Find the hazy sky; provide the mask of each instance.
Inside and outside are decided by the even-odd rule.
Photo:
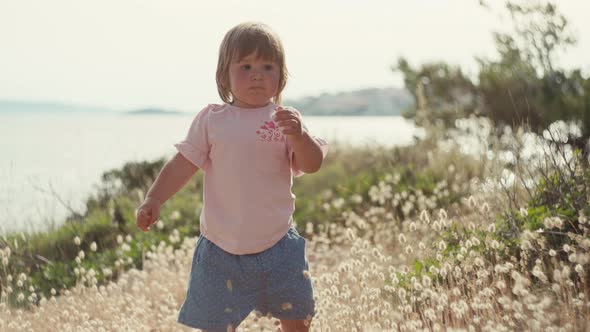
[[[414,65],[427,61],[441,60],[460,65],[472,73],[475,68],[474,56],[495,56],[491,30],[505,30],[508,22],[478,6],[478,0],[383,0],[279,1],[115,0],[88,1],[74,0],[0,0],[0,99],[65,102],[123,110],[152,106],[189,111],[199,109],[207,103],[219,102],[214,78],[219,44],[226,31],[241,21],[262,21],[274,28],[283,40],[291,77],[284,94],[288,98],[369,87],[402,86],[401,77],[391,72],[390,67],[402,54]],[[561,62],[566,68],[580,67],[589,72],[590,33],[590,0],[567,0],[559,1],[560,9],[571,21],[579,39],[578,45],[561,57]]]

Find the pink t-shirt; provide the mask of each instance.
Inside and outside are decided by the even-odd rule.
[[[297,169],[293,161],[293,152],[290,142],[271,119],[276,105],[271,103],[265,107],[249,109],[226,104],[220,105],[210,104],[196,115],[185,139],[175,146],[181,154],[204,172],[203,208],[200,217],[201,234],[227,252],[234,254],[248,254],[260,252],[273,246],[287,233],[292,223],[292,217],[295,207],[295,196],[292,192],[293,176],[300,176],[304,173]],[[329,145],[323,140],[316,137],[325,158]]]

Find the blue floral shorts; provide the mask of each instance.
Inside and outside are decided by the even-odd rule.
[[[306,240],[298,234],[295,228],[291,227],[287,234],[272,247],[260,253],[243,255],[236,255],[228,253],[201,235],[197,242],[193,258],[186,297],[178,315],[178,322],[191,327],[211,331],[227,331],[230,324],[234,329],[255,309],[263,315],[272,314],[273,317],[283,320],[301,320],[313,317],[315,310],[312,285],[305,250]]]

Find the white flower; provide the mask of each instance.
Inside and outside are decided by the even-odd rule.
[[[398,289],[398,294],[399,298],[403,300],[404,298],[405,300],[406,293],[405,289],[401,288]]]
[[[561,229],[563,226],[563,222],[561,218],[557,217],[554,218],[554,223],[557,228]]]
[[[431,283],[431,279],[427,276],[425,276],[427,275],[423,276],[422,280],[422,284],[426,287],[430,287]]]
[[[560,282],[561,280],[561,271],[559,269],[555,269],[554,271],[553,269],[553,278],[555,282]]]
[[[102,271],[104,276],[108,276],[107,277],[112,275],[112,270],[109,268],[103,268],[103,270]]]
[[[548,229],[553,228],[554,226],[553,219],[548,217],[543,220],[543,222],[544,226]]]
[[[475,208],[477,204],[477,203],[474,197],[473,196],[469,196],[468,200],[468,204],[470,208]]]
[[[400,244],[404,244],[406,242],[406,238],[404,234],[402,233],[398,235],[398,239],[400,243]]]
[[[500,245],[498,241],[496,240],[492,240],[492,241],[491,245],[493,249],[498,249]]]
[[[482,205],[480,209],[482,213],[488,213],[490,210],[490,208],[487,202],[483,202],[485,203]]]
[[[480,257],[476,257],[474,261],[474,262],[477,266],[482,267],[484,266],[484,262]]]
[[[93,241],[90,246],[91,251],[95,252],[97,250],[97,246],[96,242]]]
[[[345,200],[342,198],[341,197],[334,199],[332,202],[332,206],[336,209],[338,210],[342,208],[345,204]]]
[[[314,223],[308,222],[306,224],[306,234],[313,234],[314,229],[313,224]],[[347,237],[349,232],[349,231],[353,231],[349,228],[347,228]],[[350,241],[351,240],[353,239],[349,237]]]
[[[388,184],[382,181],[380,181],[377,186],[372,186],[369,191],[369,195],[372,201],[375,202],[379,202],[380,205],[383,205],[387,199],[391,199],[393,197],[392,192],[392,187]]]
[[[573,253],[569,255],[568,260],[572,263],[576,263],[577,258],[575,253]]]
[[[121,235],[117,235],[117,243],[119,244],[123,243],[123,237]]]
[[[429,223],[430,222],[429,218],[428,213],[426,210],[422,210],[421,214],[420,215],[420,220],[425,223]]]
[[[74,239],[74,243],[79,246],[81,243],[81,241],[79,237],[77,235]]]
[[[358,194],[353,194],[355,195],[351,196],[350,200],[354,203],[358,204],[362,202],[362,196]]]

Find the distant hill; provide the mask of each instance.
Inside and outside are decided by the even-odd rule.
[[[54,102],[30,102],[24,101],[4,100],[0,100],[0,112],[111,112],[111,110],[105,108],[84,106]]]
[[[412,96],[405,89],[389,88],[371,88],[366,89],[330,94],[325,93],[318,96],[307,97],[296,99],[285,100],[284,104],[296,108],[306,115],[327,116],[359,116],[382,115],[400,115],[407,108],[413,104]]]
[[[413,103],[412,97],[405,89],[389,88],[371,88],[331,94],[325,93],[315,96],[284,100],[283,105],[292,106],[302,111],[304,115],[325,116],[363,116],[386,115],[399,115]],[[158,108],[146,108],[122,112],[116,112],[110,109],[84,106],[54,102],[32,102],[8,100],[0,100],[0,112],[43,112],[47,113],[60,112],[78,112],[117,113],[129,115],[181,115],[189,113]]]
[[[125,112],[126,114],[133,115],[185,115],[189,113],[184,112],[174,111],[170,111],[157,108],[145,108],[147,109],[143,109]]]

